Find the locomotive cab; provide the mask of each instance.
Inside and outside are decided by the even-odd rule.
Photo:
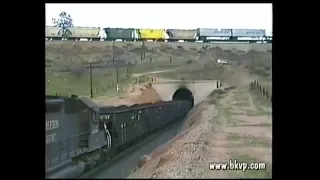
[[[85,163],[75,159],[87,153],[92,152],[108,144],[103,132],[99,131],[98,110],[97,105],[87,98],[47,96],[46,99],[46,178],[64,178],[73,177],[74,175],[84,171]],[[63,172],[59,170],[64,169]]]
[[[64,111],[64,101],[61,99],[49,99],[51,100],[46,100],[46,121],[45,125],[46,137],[46,165],[47,167],[54,164],[58,163],[59,149],[59,144],[55,143],[58,141],[63,137],[61,135],[63,131],[64,116],[65,112]]]

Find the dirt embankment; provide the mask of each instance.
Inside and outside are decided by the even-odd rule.
[[[98,103],[102,105],[115,106],[125,105],[130,106],[136,104],[154,103],[157,102],[161,101],[161,99],[154,88],[151,87],[150,84],[142,84],[140,85],[135,85],[131,87],[124,89],[124,91],[122,95],[115,97],[103,99],[102,100],[100,99]]]
[[[262,108],[265,104],[257,104],[263,101],[258,99],[248,90],[248,74],[244,72],[236,72],[229,77],[237,85],[236,88],[231,88],[227,91],[223,93],[213,95],[193,109],[184,126],[182,131],[174,138],[165,144],[156,149],[152,154],[143,156],[140,161],[136,170],[127,177],[129,178],[269,178],[273,175],[271,169],[272,162],[271,158],[272,150],[271,144],[272,140],[271,108]],[[239,170],[209,170],[209,164],[216,162],[229,162],[230,159],[235,159],[239,162],[243,162],[247,163],[256,162],[264,163],[265,167],[260,170],[249,170],[245,171]]]

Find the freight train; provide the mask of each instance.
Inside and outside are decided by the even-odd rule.
[[[73,27],[69,28],[70,34],[67,40],[76,40],[78,41],[84,39],[91,41],[113,41],[117,40],[128,41],[147,41],[151,40],[156,41],[175,42],[179,41],[190,42],[202,41],[200,42],[224,41],[230,41],[234,42],[238,41],[253,43],[257,42],[261,42],[272,43],[272,37],[266,35],[265,30],[261,29],[223,29],[201,28],[185,30],[177,29],[145,29],[123,28],[111,28],[89,27]],[[46,26],[46,40],[62,40],[62,36],[58,33],[60,29],[59,27],[54,27]]]
[[[186,116],[188,112],[193,106],[193,98],[183,100],[182,95],[174,95],[173,101],[150,104],[135,105],[131,106],[108,107],[108,106],[101,107],[94,103],[88,98],[74,96],[70,97],[46,96],[46,126],[46,157],[46,178],[77,178],[100,164],[109,160],[119,153],[129,148],[136,143],[140,141],[161,128],[176,120],[181,119]]]

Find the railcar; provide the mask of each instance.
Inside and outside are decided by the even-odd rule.
[[[198,40],[200,40],[204,42],[217,41],[222,40],[220,41],[225,41],[230,39],[232,36],[232,30],[230,29],[221,29],[203,28],[198,28],[197,30],[197,34]]]
[[[196,30],[187,30],[171,29],[167,29],[166,33],[167,33],[169,37],[168,41],[171,42],[175,42],[181,40],[188,42],[194,42],[195,40],[196,34]]]
[[[68,38],[68,40],[74,40],[79,41],[81,39],[86,39],[90,41],[100,41],[101,37],[100,32],[100,27],[71,27],[67,29],[71,32],[71,34]]]
[[[50,26],[46,26],[45,29],[45,38],[48,40],[61,40],[62,38],[62,36],[57,34],[59,33],[57,32],[59,32],[61,28],[59,27]]]
[[[258,41],[262,41],[266,34],[265,30],[261,29],[232,29],[232,40],[234,41],[245,42],[254,43]]]
[[[138,39],[139,39],[138,35],[135,29],[131,28],[105,28],[103,29],[106,35],[106,37],[105,39],[109,41],[114,41],[120,39],[124,41],[134,41]]]
[[[68,29],[67,27],[68,35],[68,39],[66,40],[71,40],[78,41],[81,39],[86,39],[90,41],[100,41],[101,38],[100,29],[99,27],[69,27]],[[62,35],[58,32],[62,30],[60,27],[48,26],[44,29],[46,30],[46,39],[49,40],[62,40]]]
[[[138,29],[137,31],[139,35],[139,39],[142,40],[146,40],[161,41],[163,42],[166,38],[167,35],[165,30],[163,29]]]

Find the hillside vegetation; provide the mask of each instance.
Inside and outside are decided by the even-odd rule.
[[[71,93],[88,96],[90,93],[89,62],[91,62],[92,70],[92,85],[95,96],[105,95],[107,94],[112,95],[115,93],[116,73],[116,64],[119,68],[119,78],[120,86],[123,87],[136,82],[136,78],[132,78],[132,74],[167,69],[177,69],[174,71],[162,74],[163,76],[175,79],[222,79],[229,73],[225,67],[216,63],[215,59],[223,59],[228,61],[234,66],[245,66],[250,72],[270,81],[271,65],[271,44],[214,44],[192,43],[170,43],[148,42],[142,47],[142,42],[115,42],[114,50],[112,42],[53,42],[46,42],[46,92],[49,94],[71,94]],[[139,78],[139,82],[148,80],[148,78],[143,76]],[[114,64],[112,58],[114,53]]]

